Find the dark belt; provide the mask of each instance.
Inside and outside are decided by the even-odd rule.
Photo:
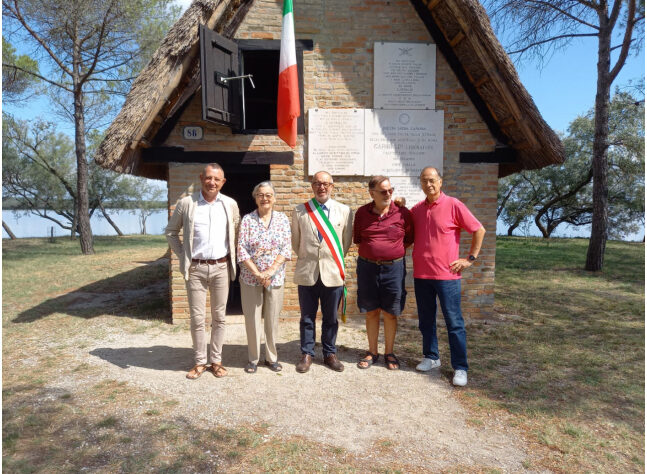
[[[195,263],[204,264],[208,264],[212,265],[218,263],[223,263],[227,261],[229,257],[229,255],[227,255],[223,257],[218,259],[192,259],[192,262]]]
[[[373,260],[359,256],[359,259],[363,260],[367,262],[379,265],[391,265],[400,261],[405,257],[396,258],[398,259],[388,260]]]

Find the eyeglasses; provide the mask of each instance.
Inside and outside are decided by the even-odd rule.
[[[274,194],[266,194],[260,193],[255,195],[257,196],[255,197],[262,199],[270,199],[274,197]]]
[[[333,183],[325,182],[313,182],[312,185],[315,188],[323,187],[326,189],[331,188],[329,187],[333,186]]]
[[[440,177],[439,179],[434,178],[430,179],[428,179],[420,178],[420,182],[423,184],[434,184],[441,181]]]
[[[384,190],[380,190],[374,189],[370,191],[378,192],[382,194],[382,196],[392,195],[394,192],[395,188],[389,188],[391,189]]]

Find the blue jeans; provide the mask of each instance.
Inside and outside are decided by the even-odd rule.
[[[301,312],[300,327],[300,333],[301,353],[313,356],[316,336],[316,327],[315,320],[319,304],[321,304],[322,320],[322,330],[321,339],[324,356],[337,353],[335,343],[338,330],[338,324],[337,313],[339,304],[343,295],[343,287],[326,287],[319,278],[314,286],[298,286],[298,293]]]
[[[422,334],[422,346],[424,358],[439,359],[436,322],[437,305],[435,297],[438,297],[444,317],[448,333],[452,367],[456,370],[468,370],[466,342],[466,333],[461,308],[461,280],[435,280],[414,278],[414,286],[418,310],[419,328]]]

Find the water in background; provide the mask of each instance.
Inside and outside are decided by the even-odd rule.
[[[70,231],[62,228],[57,224],[47,219],[31,214],[26,214],[21,211],[16,212],[8,210],[2,210],[2,218],[18,238],[29,237],[50,237],[50,228],[54,227],[54,236],[70,236]],[[141,232],[138,216],[133,214],[130,210],[117,210],[110,209],[106,211],[124,234],[140,234]],[[168,216],[167,210],[161,208],[149,216],[146,222],[147,234],[156,235],[162,234],[167,224]],[[93,235],[117,235],[115,230],[99,212],[94,214],[91,219],[91,224]],[[10,238],[3,228],[2,238]]]
[[[579,226],[573,226],[565,224],[560,224],[551,235],[552,238],[590,238],[591,229],[591,225]],[[534,221],[525,225],[522,225],[515,229],[513,233],[514,236],[530,237],[541,237],[541,233],[534,223]],[[630,242],[642,242],[645,235],[644,226],[637,232],[624,236],[622,240]],[[498,219],[496,231],[497,235],[507,235],[508,226]]]
[[[9,226],[18,238],[25,237],[50,237],[50,227],[54,226],[54,236],[68,236],[69,232],[51,221],[34,215],[11,211],[2,211],[2,218]],[[141,232],[137,215],[133,215],[130,210],[108,210],[109,215],[113,219],[124,234],[137,234]],[[167,210],[161,209],[152,214],[146,221],[147,234],[162,235],[167,223]],[[575,237],[588,238],[590,234],[590,226],[573,227],[566,225],[561,225],[553,232],[552,237]],[[91,220],[93,235],[117,235],[114,229],[102,215],[95,214]],[[535,225],[533,224],[515,229],[514,235],[540,237],[541,235]],[[638,232],[627,236],[622,240],[629,241],[642,241],[645,235],[644,228]],[[497,235],[507,235],[507,226],[498,220],[497,225]],[[7,233],[3,230],[3,238],[8,238]]]

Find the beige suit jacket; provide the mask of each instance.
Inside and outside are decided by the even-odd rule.
[[[296,284],[306,286],[314,286],[319,276],[324,285],[328,287],[342,286],[344,282],[341,278],[338,268],[330,251],[325,241],[319,241],[317,229],[306,211],[305,204],[300,204],[295,209],[292,216],[291,229],[292,247],[297,256],[294,278]],[[352,213],[349,207],[330,198],[325,204],[330,210],[329,219],[342,245],[342,249],[345,256],[352,241]]]
[[[194,216],[200,196],[200,191],[179,200],[165,230],[165,234],[171,248],[179,258],[180,270],[186,280],[189,280],[189,270],[191,262],[194,231]],[[223,201],[228,223],[228,239],[229,255],[228,264],[230,277],[232,281],[236,279],[236,241],[240,219],[239,209],[235,200],[219,192],[220,197]],[[181,241],[179,236],[181,228],[183,232]]]

